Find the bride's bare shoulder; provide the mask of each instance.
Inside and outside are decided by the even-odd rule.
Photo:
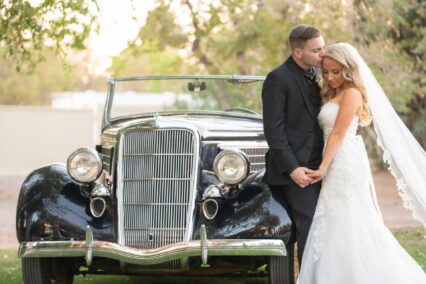
[[[347,89],[342,93],[342,103],[361,104],[362,104],[363,99],[362,94],[358,89],[354,87],[351,87]]]
[[[360,90],[359,90],[355,87],[350,87],[345,90],[344,90],[342,95],[345,96],[345,95],[348,96],[348,95],[351,96],[358,96],[362,97],[362,94]]]

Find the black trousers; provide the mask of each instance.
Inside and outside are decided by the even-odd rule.
[[[321,187],[321,182],[319,182],[302,188],[297,185],[292,185],[270,186],[273,197],[285,207],[291,219],[296,232],[296,239],[298,246],[298,257],[299,263],[301,266],[302,256],[307,238],[314,214]]]

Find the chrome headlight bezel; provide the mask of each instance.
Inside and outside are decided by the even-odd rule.
[[[205,190],[202,196],[203,201],[204,200],[210,198],[221,198],[222,196],[221,189],[219,186],[211,184]]]
[[[102,160],[98,152],[91,148],[87,147],[83,147],[76,150],[68,157],[67,162],[67,171],[71,178],[76,181],[80,183],[90,183],[94,181],[99,178],[99,177],[102,172],[102,166],[103,168]],[[86,154],[90,155],[93,159],[92,163],[93,162],[97,168],[91,175],[87,177],[79,176],[76,172],[75,165],[76,159],[78,159],[80,155],[84,155]]]
[[[243,181],[248,175],[250,167],[249,161],[244,152],[237,149],[224,149],[217,155],[214,161],[214,171],[216,175],[222,182],[227,184],[234,185],[239,183]],[[238,159],[242,166],[242,168],[238,170],[237,175],[233,178],[227,178],[223,171],[221,167],[221,161],[223,164],[223,159],[229,159],[232,157]]]

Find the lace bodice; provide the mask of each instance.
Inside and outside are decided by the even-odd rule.
[[[327,138],[331,131],[334,126],[337,116],[339,108],[339,105],[332,103],[328,103],[324,104],[318,116],[319,124],[323,131],[325,140],[325,142]],[[355,116],[348,130],[346,135],[356,135],[359,117]]]

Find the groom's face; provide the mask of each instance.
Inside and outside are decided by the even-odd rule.
[[[300,50],[299,54],[299,58],[303,63],[305,65],[309,67],[313,66],[316,67],[320,67],[325,54],[324,51],[324,41],[322,37],[322,36],[315,38],[307,40],[307,41],[303,49]]]

